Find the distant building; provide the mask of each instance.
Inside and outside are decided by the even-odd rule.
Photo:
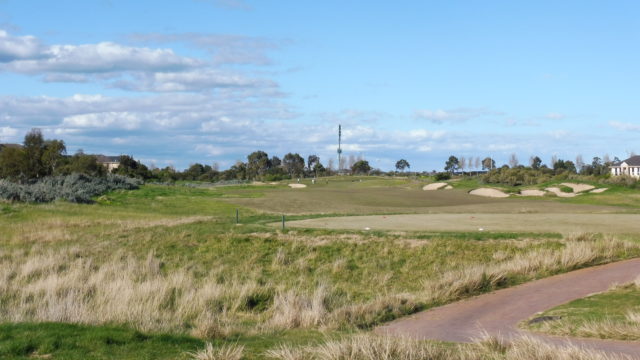
[[[0,144],[0,151],[4,148],[14,148],[21,149],[23,146],[19,144],[15,144],[5,143],[4,144]]]
[[[115,169],[119,167],[120,163],[120,156],[111,156],[99,155],[95,155],[98,163],[99,163],[106,167],[109,173],[110,172]]]
[[[610,166],[612,176],[628,175],[636,178],[640,178],[640,156],[633,156],[619,163],[615,163]]]

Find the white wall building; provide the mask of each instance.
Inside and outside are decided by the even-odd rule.
[[[610,166],[612,176],[628,175],[636,178],[640,178],[640,156],[632,156],[632,157],[623,161],[618,164],[613,164],[615,165]]]

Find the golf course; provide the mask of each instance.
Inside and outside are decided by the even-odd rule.
[[[569,199],[554,196],[493,198],[468,194],[480,184],[474,179],[450,182],[452,190],[423,191],[430,178],[338,176],[300,181],[307,187],[290,187],[287,182],[218,186],[206,183],[146,184],[135,190],[116,190],[95,198],[92,204],[76,204],[60,201],[46,204],[0,203],[0,287],[0,329],[0,358],[102,359],[347,359],[347,353],[363,349],[394,348],[399,358],[407,358],[402,351],[430,352],[435,359],[480,358],[512,358],[534,344],[553,353],[555,345],[536,338],[523,338],[497,348],[486,345],[496,338],[461,344],[434,339],[409,340],[402,337],[376,335],[380,326],[413,314],[483,294],[583,268],[640,257],[640,239],[636,238],[640,208],[634,201],[640,194],[631,188],[611,186],[605,193],[586,193]],[[564,351],[573,354],[592,351],[568,347]]]

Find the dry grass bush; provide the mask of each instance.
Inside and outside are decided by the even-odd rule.
[[[625,359],[621,357],[613,356],[572,346],[557,347],[529,337],[519,338],[509,343],[504,343],[498,339],[490,337],[472,344],[464,344],[456,346],[445,346],[441,344],[404,338],[385,337],[370,335],[358,335],[339,340],[330,340],[318,345],[303,347],[289,347],[282,345],[266,352],[265,356],[270,359],[285,360],[454,360],[609,360]]]
[[[146,259],[139,259],[123,254],[114,254],[111,258],[96,260],[77,248],[44,249],[34,245],[28,250],[6,250],[0,253],[0,321],[50,321],[89,324],[124,324],[143,331],[166,331],[188,333],[205,338],[217,338],[240,332],[269,332],[275,330],[298,328],[347,328],[372,326],[422,309],[424,305],[448,302],[508,284],[514,279],[531,278],[615,259],[637,245],[620,240],[585,237],[568,239],[563,249],[553,251],[538,249],[492,264],[465,265],[457,270],[444,271],[441,276],[425,282],[423,291],[416,293],[384,294],[366,303],[350,302],[349,297],[330,284],[321,283],[310,290],[299,290],[295,281],[275,284],[261,281],[261,269],[242,271],[235,277],[223,276],[224,269],[179,268],[164,272],[159,261],[151,252]],[[276,270],[282,266],[298,266],[298,260],[289,264],[288,254],[282,249],[271,265]],[[383,281],[390,276],[386,273],[374,274]],[[340,267],[340,263],[327,266]]]
[[[204,349],[200,350],[196,352],[191,352],[187,354],[194,360],[238,360],[242,359],[244,348],[243,346],[231,345],[224,345],[220,347],[214,347],[211,343],[207,343]]]
[[[540,249],[517,255],[509,260],[491,264],[480,264],[446,272],[439,278],[426,280],[424,285],[426,301],[439,303],[454,300],[469,295],[475,294],[483,290],[488,290],[504,286],[517,277],[529,277],[534,278],[544,274],[551,274],[575,269],[608,261],[631,249],[637,249],[638,245],[630,242],[609,238],[600,239],[592,235],[579,235],[566,239],[564,248],[556,251],[545,249]]]

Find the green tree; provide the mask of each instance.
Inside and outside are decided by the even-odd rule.
[[[66,147],[64,141],[60,140],[50,140],[45,142],[45,147],[44,151],[42,155],[42,163],[44,168],[47,175],[51,175],[56,174],[60,166],[64,164],[65,160],[64,156],[66,153]]]
[[[266,174],[270,167],[270,163],[269,158],[267,153],[263,151],[256,151],[248,155],[247,160],[247,177],[250,179],[260,179]]]
[[[289,153],[284,156],[282,163],[285,172],[292,178],[301,176],[304,172],[304,166],[305,168],[304,159],[298,154]]]
[[[40,129],[34,128],[25,135],[23,145],[25,160],[25,174],[27,178],[32,179],[38,178],[47,175],[46,170],[42,162],[43,155],[45,150],[45,141]]]
[[[459,162],[458,158],[452,155],[451,155],[446,162],[444,170],[448,172],[453,173],[457,170],[459,169]]]
[[[541,158],[537,156],[535,156],[531,158],[531,164],[530,164],[532,169],[537,170],[541,168],[542,162]]]
[[[482,169],[484,170],[488,170],[495,169],[496,167],[495,160],[489,157],[486,157],[486,158],[482,160]]]
[[[405,172],[403,171],[407,168],[410,168],[410,165],[407,160],[403,159],[401,159],[397,161],[395,165],[396,171],[400,171]]]
[[[74,173],[81,173],[92,176],[103,176],[106,174],[106,170],[104,166],[98,162],[96,156],[84,154],[82,151],[78,151],[77,153],[73,155],[65,165],[59,167],[58,173],[62,175],[68,175]]]
[[[23,149],[14,147],[4,147],[0,152],[0,178],[5,178],[16,181],[22,180],[26,177],[25,170],[26,165],[25,162],[25,154]]]
[[[124,176],[140,178],[144,179],[148,179],[152,177],[152,175],[148,168],[143,164],[132,157],[128,155],[120,155],[119,166],[113,170],[113,173],[119,174]]]
[[[351,170],[353,174],[367,174],[371,171],[371,167],[368,162],[368,161],[364,160],[360,160],[358,161],[357,161],[352,165]]]

